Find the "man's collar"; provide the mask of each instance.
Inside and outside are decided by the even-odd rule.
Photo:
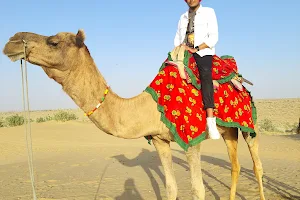
[[[197,9],[196,13],[199,13],[201,8],[204,7],[200,4],[199,8]],[[189,9],[188,12],[187,10],[185,14],[184,12],[184,17],[187,18],[188,18]]]

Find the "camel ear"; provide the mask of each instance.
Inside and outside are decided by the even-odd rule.
[[[85,34],[83,30],[81,29],[79,30],[78,31],[76,37],[76,44],[79,48],[80,47],[84,46]]]

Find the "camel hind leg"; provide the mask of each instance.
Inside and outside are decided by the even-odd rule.
[[[263,169],[261,161],[258,154],[258,145],[259,147],[258,140],[258,135],[255,135],[257,136],[253,138],[246,132],[244,132],[242,133],[245,140],[248,145],[249,150],[253,161],[253,169],[257,179],[259,186],[260,198],[261,200],[265,200],[263,188]]]
[[[238,130],[235,128],[228,128],[222,135],[227,147],[229,158],[231,162],[231,179],[232,177],[230,196],[230,200],[234,200],[236,195],[236,191],[238,179],[240,172],[240,165],[238,159],[237,153],[238,135]]]

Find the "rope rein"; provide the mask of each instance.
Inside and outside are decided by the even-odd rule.
[[[28,161],[29,171],[33,195],[33,200],[37,200],[35,188],[34,172],[33,161],[32,138],[31,135],[30,110],[29,107],[28,86],[27,70],[27,66],[26,59],[27,61],[26,54],[27,42],[23,39],[24,49],[24,61],[25,65],[23,68],[22,58],[21,61],[21,66],[22,86],[22,94],[24,115],[25,123],[25,130],[27,147],[28,155]]]

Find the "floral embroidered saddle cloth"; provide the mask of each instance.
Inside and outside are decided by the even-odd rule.
[[[163,63],[159,70],[158,74],[148,86],[145,91],[149,93],[157,104],[158,111],[161,113],[161,121],[167,126],[174,137],[174,139],[185,151],[189,147],[197,144],[207,138],[206,125],[206,112],[203,107],[200,82],[198,69],[195,61],[191,53],[179,47],[168,54],[168,58]],[[256,110],[250,93],[242,84],[243,77],[238,72],[237,65],[234,58],[230,56],[224,56],[220,57],[213,55],[213,67],[212,74],[214,82],[214,101],[215,105],[214,114],[217,117],[217,125],[227,127],[236,127],[255,136],[254,125],[256,121]],[[145,138],[151,141],[151,136]]]

